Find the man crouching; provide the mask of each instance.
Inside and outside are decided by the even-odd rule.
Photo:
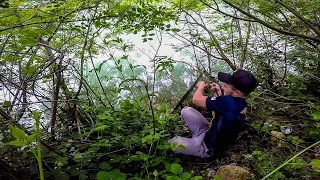
[[[181,112],[181,117],[192,133],[192,138],[178,137],[173,138],[168,142],[183,146],[186,148],[181,149],[177,147],[176,152],[181,154],[197,156],[202,158],[209,157],[226,149],[235,140],[241,129],[241,123],[244,119],[243,111],[244,111],[247,105],[245,99],[250,92],[254,91],[258,84],[257,80],[250,72],[240,69],[232,74],[220,72],[218,74],[218,79],[224,83],[222,87],[215,83],[211,83],[211,90],[216,90],[217,97],[209,97],[203,95],[203,92],[207,84],[202,81],[198,82],[196,91],[193,96],[193,103],[196,105],[211,111],[215,111],[215,116],[213,122],[208,122],[200,112],[191,107],[184,107]]]

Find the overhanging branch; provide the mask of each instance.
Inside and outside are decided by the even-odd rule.
[[[288,35],[296,37],[298,37],[314,41],[318,43],[320,43],[320,38],[305,35],[291,32],[289,31],[282,30],[271,25],[255,16],[249,13],[238,7],[230,2],[226,0],[221,0],[230,6],[236,9],[242,13],[255,20],[259,23],[266,27],[275,31],[281,34]]]

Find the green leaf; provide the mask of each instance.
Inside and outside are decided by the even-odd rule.
[[[17,146],[23,146],[27,145],[27,142],[23,141],[11,141],[8,143],[6,144]]]
[[[41,116],[39,112],[33,112],[33,118],[37,121],[39,121]]]
[[[54,179],[63,180],[69,180],[70,179],[68,175],[60,169],[53,169],[52,172],[54,176]]]
[[[7,107],[11,106],[11,102],[9,101],[4,101],[3,103],[3,107]]]
[[[24,131],[18,128],[13,127],[15,126],[10,125],[11,132],[12,136],[19,140],[24,140],[26,136]]]
[[[188,172],[185,172],[181,174],[181,178],[184,179],[190,179],[192,176],[192,174]]]
[[[118,170],[114,170],[112,171],[107,172],[105,171],[101,171],[97,173],[96,178],[98,180],[126,180],[126,174],[122,173]]]
[[[111,160],[108,162],[113,163],[117,163],[123,160],[122,156],[120,155],[114,155],[109,157],[111,157]]]
[[[72,167],[69,171],[70,175],[73,176],[78,176],[80,173],[79,169],[74,167]]]
[[[159,175],[157,170],[154,170],[153,174],[154,176],[158,176]]]
[[[142,143],[145,143],[147,140],[147,138],[145,137],[143,138],[142,139]]]
[[[102,170],[110,170],[112,168],[108,162],[102,162],[101,164],[100,162],[99,168]]]
[[[179,149],[184,150],[186,149],[186,147],[180,144],[178,146]]]
[[[27,137],[27,141],[26,139],[27,144],[29,144],[35,141],[37,137],[37,134],[35,133]]]
[[[312,116],[314,120],[320,120],[320,112],[315,112],[310,115]]]
[[[109,116],[105,114],[101,114],[96,117],[100,120],[107,119],[109,118]]]
[[[107,179],[108,173],[109,172],[103,171],[99,171],[96,176],[96,179],[99,180],[103,180]]]
[[[192,180],[202,180],[203,179],[202,176],[195,176],[190,179]]]
[[[176,176],[166,176],[166,180],[181,180],[181,178],[175,175]]]
[[[79,176],[79,180],[87,180],[88,178],[88,176],[83,174],[80,174]]]
[[[183,172],[183,169],[181,165],[179,164],[173,163],[172,165],[171,163],[170,172],[171,172],[175,174],[179,174]]]
[[[320,169],[320,159],[313,159],[309,164],[314,167],[318,169]]]
[[[222,180],[222,177],[218,175],[214,175],[213,178],[214,176],[214,180]]]
[[[272,175],[270,179],[280,179],[285,178],[285,175],[278,171],[276,172]]]
[[[80,153],[76,153],[74,156],[74,160],[79,160],[83,158],[83,155]]]
[[[165,169],[169,172],[170,172],[171,164],[169,163],[165,163]]]
[[[58,166],[62,166],[68,163],[68,157],[59,157],[58,159],[57,157],[55,164]]]
[[[25,69],[26,72],[28,76],[32,76],[37,70],[39,68],[35,66],[31,66],[27,69]],[[33,44],[37,42],[32,38],[30,38],[28,42],[28,44]]]
[[[142,152],[137,152],[137,153],[142,160],[144,161],[148,160],[149,156],[146,154]]]
[[[170,148],[171,148],[172,151],[176,151],[177,145],[177,143],[172,143]]]
[[[92,132],[95,132],[102,131],[108,128],[109,127],[111,126],[103,125],[101,125],[92,129]]]
[[[174,32],[178,32],[182,30],[175,28],[174,28],[171,30]]]
[[[310,130],[309,133],[309,135],[318,135],[320,132],[320,130]]]

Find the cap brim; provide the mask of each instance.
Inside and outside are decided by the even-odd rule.
[[[230,74],[221,72],[219,72],[218,75],[218,79],[223,82],[229,84],[231,84],[231,79],[232,79]]]

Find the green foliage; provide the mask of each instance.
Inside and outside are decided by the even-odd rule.
[[[304,141],[304,140],[301,139],[297,136],[288,136],[288,139],[292,141],[294,144],[298,145],[305,142]]]
[[[181,165],[173,163],[173,164],[170,165],[170,172],[174,173],[175,174],[179,174],[183,172],[183,169]]]
[[[159,107],[155,107],[155,113],[157,129],[156,134],[153,134],[151,116],[149,109],[142,109],[133,101],[127,99],[120,101],[120,108],[115,112],[101,108],[96,109],[96,124],[90,125],[85,125],[87,134],[79,134],[75,132],[69,137],[69,141],[60,144],[56,147],[59,151],[72,154],[72,157],[65,157],[49,156],[46,152],[43,157],[48,165],[55,167],[51,174],[56,179],[69,179],[72,177],[76,177],[80,179],[92,178],[101,179],[121,179],[134,178],[159,177],[176,178],[181,176],[181,179],[191,179],[193,175],[187,172],[183,172],[182,166],[178,163],[177,159],[165,156],[166,151],[172,149],[166,138],[171,134],[168,133],[176,121],[180,122],[179,118],[169,114],[170,110],[164,105]],[[82,144],[76,140],[83,138],[81,137],[87,137],[91,140],[89,144]],[[119,153],[109,153],[104,156],[105,152],[115,152],[120,149],[130,152],[125,154]],[[85,170],[91,167],[99,167],[100,172]],[[39,120],[41,115],[34,113],[34,119]],[[30,141],[35,139],[34,135],[25,137]],[[153,146],[151,154],[146,150]],[[169,169],[165,170],[167,164],[171,165]],[[12,128],[16,131],[21,133],[23,132]]]
[[[22,129],[14,127],[14,126],[11,125],[9,126],[11,130],[11,134],[15,139],[16,137],[16,140],[8,142],[9,145],[20,146],[25,146],[30,144],[35,141],[37,137],[37,133],[35,133],[29,136],[26,136],[25,132]]]
[[[62,171],[60,170],[62,169],[54,169],[53,168],[52,173],[55,179],[68,180],[70,179],[67,173],[66,173]]]
[[[11,102],[9,101],[4,101],[2,105],[2,107],[7,107],[11,106]]]
[[[122,173],[117,169],[114,170],[109,172],[103,171],[98,172],[97,176],[96,174],[96,179],[99,180],[126,180],[126,174]]]
[[[320,120],[320,112],[313,112],[311,115],[313,119],[317,121]]]
[[[18,128],[15,128],[15,127],[11,125],[10,127],[12,136],[16,138],[18,140],[25,140],[26,136],[24,131]]]
[[[177,19],[176,14],[173,10],[161,5],[151,4],[142,1],[138,6],[132,6],[125,4],[126,8],[121,12],[122,16],[118,21],[116,25],[120,30],[124,30],[128,32],[133,32],[135,35],[138,32],[144,32],[143,39],[144,43],[149,40],[152,40],[153,33],[147,34],[149,32],[155,29],[158,29],[168,31],[176,31],[176,29],[171,27],[169,21],[176,21]]]
[[[29,136],[26,136],[26,134],[22,129],[14,127],[15,126],[10,125],[11,133],[12,136],[18,140],[11,141],[8,143],[6,144],[20,147],[27,146],[28,146],[28,151],[30,152],[34,155],[38,162],[39,169],[40,175],[40,179],[42,180],[44,179],[42,163],[41,149],[40,146],[40,137],[39,124],[40,116],[41,116],[39,112],[34,112],[33,115],[34,120],[35,118],[36,124],[36,132],[33,134]],[[36,139],[37,141],[37,153],[31,145]]]
[[[214,175],[214,180],[222,180],[222,177],[218,175]]]
[[[171,3],[173,8],[188,10],[195,10],[197,11],[205,9],[205,5],[199,0],[175,0],[171,1]],[[206,3],[211,3],[209,2],[208,2]]]
[[[101,164],[100,162],[99,168],[102,170],[110,170],[112,168],[108,162],[102,162]]]
[[[313,159],[309,164],[314,167],[320,169],[320,160],[318,159]]]

